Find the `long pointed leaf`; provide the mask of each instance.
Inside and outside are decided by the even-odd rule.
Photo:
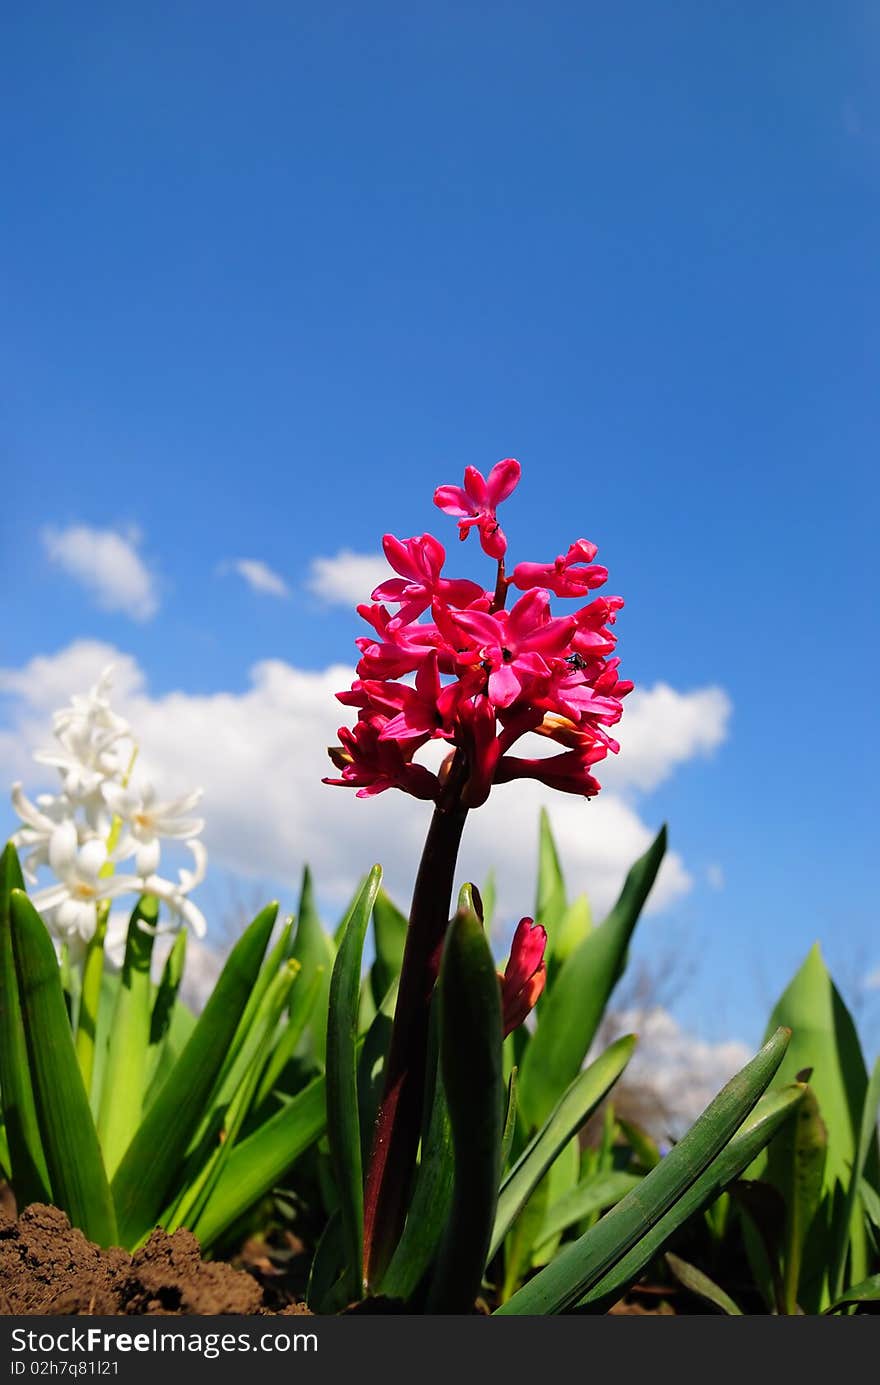
[[[520,1105],[527,1122],[533,1127],[541,1125],[580,1068],[597,1031],[610,996],[622,972],[630,938],[658,872],[666,849],[666,830],[664,826],[647,852],[631,868],[615,908],[601,926],[593,930],[567,959],[539,1009],[539,1022],[523,1056],[520,1079]]]
[[[135,1245],[151,1229],[167,1201],[176,1172],[203,1117],[205,1103],[221,1069],[256,981],[274,923],[277,905],[261,912],[233,947],[213,991],[182,1054],[147,1111],[118,1168],[112,1186],[122,1240],[124,1245]]]
[[[330,988],[326,1050],[327,1102],[327,1123],[331,1157],[337,1185],[343,1234],[345,1239],[351,1300],[361,1294],[363,1245],[363,1177],[358,1102],[358,1010],[363,949],[367,929],[381,880],[381,867],[374,866],[349,917],[334,965]]]
[[[326,1079],[321,1074],[270,1119],[234,1147],[211,1198],[192,1228],[205,1248],[210,1247],[237,1220],[280,1182],[296,1159],[322,1135],[326,1125]]]
[[[691,1218],[708,1206],[730,1185],[739,1178],[760,1150],[764,1148],[780,1127],[791,1118],[803,1096],[804,1085],[794,1084],[786,1088],[766,1092],[732,1140],[673,1205],[599,1281],[581,1299],[577,1312],[601,1313],[617,1301],[638,1278],[673,1235]]]
[[[314,975],[320,970],[322,979],[308,1028],[311,1048],[316,1062],[323,1068],[325,1053],[330,981],[335,952],[332,940],[324,931],[315,903],[311,873],[307,865],[304,869],[298,909],[296,930],[291,947],[291,954],[301,964],[300,984],[308,988]]]
[[[112,1177],[140,1121],[145,1093],[153,997],[150,973],[154,938],[152,933],[141,928],[141,922],[154,927],[158,916],[158,900],[151,896],[143,896],[133,912],[128,927],[123,966],[118,988],[101,1081],[101,1096],[98,1121],[98,1132],[108,1176]]]
[[[39,1128],[55,1204],[68,1213],[72,1223],[99,1245],[112,1245],[117,1238],[114,1211],[95,1127],[77,1059],[63,995],[55,951],[45,925],[25,893],[14,888],[10,898],[12,944]]]
[[[51,1186],[42,1145],[32,1084],[13,950],[10,914],[10,896],[13,889],[23,890],[24,884],[15,848],[9,842],[0,857],[0,1091],[12,1182],[19,1210],[34,1201],[51,1202]]]
[[[698,1268],[668,1251],[665,1258],[670,1269],[677,1280],[692,1293],[725,1314],[732,1316],[742,1316],[742,1311],[731,1297],[713,1280]]]
[[[543,1126],[523,1152],[501,1187],[489,1258],[495,1254],[517,1215],[565,1145],[576,1134],[614,1085],[629,1062],[636,1045],[636,1036],[628,1035],[617,1040],[597,1059],[575,1078]]]
[[[502,1055],[501,999],[495,964],[480,921],[472,907],[459,909],[448,929],[440,973],[441,1067],[453,1136],[455,1170],[451,1213],[428,1294],[428,1312],[470,1311],[473,1307],[486,1261],[494,1221],[500,1173],[505,1094]]]
[[[572,1306],[645,1235],[699,1178],[749,1114],[780,1064],[790,1037],[790,1031],[781,1028],[741,1072],[731,1079],[669,1155],[647,1175],[642,1184],[607,1213],[605,1217],[577,1241],[566,1247],[557,1258],[496,1311],[502,1314],[556,1313]]]

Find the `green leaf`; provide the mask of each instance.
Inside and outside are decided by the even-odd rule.
[[[554,939],[552,956],[556,964],[561,965],[577,949],[590,933],[592,929],[592,913],[587,895],[582,893],[569,906],[558,926],[554,927],[553,934]]]
[[[619,1039],[574,1079],[539,1132],[534,1136],[501,1186],[489,1258],[495,1254],[518,1214],[560,1152],[588,1119],[614,1085],[630,1060],[636,1044],[635,1036],[629,1035]]]
[[[877,1302],[880,1298],[880,1273],[866,1279],[848,1289],[845,1294],[832,1303],[825,1311],[829,1314],[849,1306],[867,1302]]]
[[[541,924],[548,930],[548,948],[552,957],[555,947],[554,935],[557,926],[561,925],[567,909],[567,903],[564,879],[548,813],[543,807],[540,814],[537,889],[534,918],[536,922]]]
[[[316,1005],[323,990],[323,968],[318,968],[312,975],[310,983],[304,985],[301,972],[293,989],[288,1009],[287,1023],[275,1046],[261,1079],[254,1101],[255,1107],[260,1107],[280,1081],[287,1065],[292,1061],[305,1029],[312,1019]]]
[[[452,1130],[455,1169],[451,1212],[428,1293],[427,1312],[438,1313],[472,1310],[480,1286],[494,1223],[501,1166],[501,1148],[505,1098],[502,1056],[501,994],[494,961],[481,923],[472,907],[458,910],[447,932],[440,973],[441,1069]]]
[[[151,1229],[171,1195],[173,1182],[191,1141],[202,1121],[206,1105],[254,988],[278,910],[276,904],[261,912],[233,947],[213,991],[184,1050],[149,1107],[116,1172],[112,1185],[123,1245],[133,1246]]]
[[[146,894],[141,898],[130,916],[122,971],[117,992],[101,1080],[101,1096],[98,1120],[98,1133],[108,1175],[112,1177],[140,1121],[145,1093],[153,999],[150,973],[154,934],[139,927],[142,921],[152,929],[158,920],[158,899]]]
[[[627,1193],[641,1183],[643,1176],[624,1172],[609,1171],[596,1174],[582,1181],[549,1207],[545,1220],[544,1229],[548,1236],[561,1233],[592,1214],[614,1205]]]
[[[319,1065],[323,1067],[326,1044],[330,981],[335,952],[333,942],[325,932],[315,905],[311,873],[307,865],[303,872],[295,935],[291,947],[291,954],[301,965],[300,984],[308,988],[313,976],[320,970],[323,978],[308,1027],[312,1052]]]
[[[866,1180],[862,1179],[860,1184],[859,1195],[867,1217],[875,1229],[880,1230],[880,1196]]]
[[[273,1044],[279,1021],[299,969],[299,964],[293,959],[288,959],[277,973],[265,994],[254,1024],[256,1040],[249,1062],[227,1104],[221,1104],[219,1113],[222,1138],[195,1153],[193,1176],[185,1176],[184,1186],[169,1213],[162,1218],[162,1223],[170,1233],[181,1225],[190,1225],[197,1220],[218,1183],[253,1102],[256,1089]]]
[[[338,1208],[329,1217],[319,1241],[312,1261],[307,1290],[307,1304],[311,1312],[317,1314],[336,1314],[347,1306],[347,1275],[345,1269],[345,1239],[340,1212]]]
[[[656,1143],[646,1132],[636,1125],[618,1117],[617,1123],[621,1131],[637,1158],[644,1168],[649,1170],[654,1167],[660,1162],[661,1156],[659,1149]]]
[[[358,1104],[358,1010],[363,949],[367,929],[381,880],[381,867],[375,866],[371,871],[352,911],[334,965],[330,988],[326,1053],[327,1101],[327,1126],[331,1157],[340,1203],[340,1212],[346,1248],[349,1294],[352,1301],[362,1294],[363,1222],[363,1178]]]
[[[678,1281],[688,1290],[726,1315],[739,1316],[742,1312],[735,1302],[720,1286],[701,1270],[668,1251],[665,1258],[670,1270]]]
[[[791,1116],[803,1096],[803,1084],[794,1084],[779,1091],[766,1092],[732,1140],[675,1202],[672,1206],[582,1298],[578,1310],[589,1313],[603,1313],[627,1291],[669,1240],[685,1223],[709,1205],[742,1174],[756,1155]]]
[[[15,848],[9,842],[0,857],[0,1092],[12,1181],[19,1210],[34,1201],[52,1202],[50,1180],[42,1145],[30,1070],[13,950],[10,913],[10,896],[13,889],[23,890],[24,884]]]
[[[516,1084],[517,1068],[513,1067],[510,1072],[507,1081],[507,1101],[504,1124],[502,1134],[502,1171],[506,1168],[509,1160],[516,1131],[517,1105],[517,1088]]]
[[[786,1225],[783,1259],[783,1289],[785,1313],[797,1314],[804,1251],[822,1200],[823,1175],[827,1151],[828,1136],[814,1092],[808,1085],[792,1119],[782,1127],[768,1147],[767,1180],[782,1193],[786,1208]],[[825,1241],[825,1226],[820,1230]]]
[[[192,1228],[204,1248],[212,1246],[226,1230],[282,1180],[296,1159],[323,1134],[326,1123],[326,1079],[321,1075],[295,1096],[272,1117],[234,1147],[209,1201]]]
[[[788,1030],[780,1029],[743,1070],[724,1087],[678,1144],[643,1180],[582,1237],[565,1247],[554,1261],[496,1311],[501,1314],[557,1313],[571,1307],[650,1231],[711,1164],[755,1105],[782,1060],[790,1035]]]
[[[421,1283],[435,1254],[448,1218],[452,1201],[454,1162],[451,1125],[442,1081],[435,1081],[429,1124],[422,1141],[422,1154],[416,1178],[414,1191],[403,1232],[380,1285],[382,1296],[410,1302]]]
[[[25,893],[14,888],[9,896],[12,944],[35,1106],[54,1201],[90,1239],[103,1246],[116,1243],[114,1211],[95,1127],[77,1060],[53,945],[44,923]]]
[[[371,969],[370,980],[374,1004],[378,1007],[400,972],[408,925],[407,919],[391,900],[384,890],[379,890],[373,912],[373,928],[375,943],[375,960]]]
[[[860,1188],[868,1188],[880,1204],[876,1191],[865,1179],[864,1175],[877,1141],[878,1108],[880,1104],[880,1058],[874,1067],[864,1100],[857,1149],[848,1184],[844,1213],[840,1220],[835,1259],[835,1267],[832,1277],[832,1296],[838,1300],[844,1292],[849,1237],[847,1233],[858,1213],[857,1203]]]
[[[828,1139],[823,1185],[827,1205],[823,1213],[832,1228],[832,1254],[821,1235],[811,1238],[804,1251],[800,1304],[806,1312],[819,1312],[831,1299],[828,1277],[834,1246],[849,1237],[849,1271],[852,1278],[863,1278],[867,1269],[865,1230],[858,1208],[854,1208],[848,1226],[841,1228],[837,1217],[832,1221],[836,1185],[848,1188],[855,1159],[868,1083],[867,1071],[853,1020],[828,972],[817,944],[813,947],[775,1007],[767,1031],[781,1024],[792,1029],[793,1039],[776,1080],[776,1086],[791,1081],[804,1069],[812,1068],[811,1083],[827,1129]],[[876,1144],[871,1147],[866,1172],[867,1180],[877,1186]],[[762,1159],[750,1173],[751,1178],[767,1178]],[[838,1200],[838,1216],[845,1215],[844,1200]]]
[[[496,879],[494,870],[490,870],[487,875],[483,886],[480,892],[483,914],[483,922],[487,935],[491,937],[497,899]]]
[[[610,996],[624,968],[630,937],[658,872],[666,847],[666,830],[664,826],[647,853],[632,866],[616,906],[602,925],[591,932],[563,965],[539,1009],[538,1025],[523,1058],[520,1076],[520,1107],[527,1121],[533,1128],[541,1124],[579,1070],[597,1031]]]

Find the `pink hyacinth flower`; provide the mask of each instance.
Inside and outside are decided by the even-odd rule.
[[[544,959],[547,937],[545,928],[528,917],[522,919],[517,927],[512,941],[510,955],[503,974],[499,974],[502,998],[503,1033],[505,1037],[522,1023],[534,1007],[544,988],[546,980],[546,965]]]
[[[549,595],[545,590],[535,589],[522,596],[509,612],[501,611],[492,614],[470,610],[450,614],[447,620],[469,638],[472,648],[471,661],[474,657],[489,674],[488,691],[491,702],[498,708],[508,708],[536,679],[549,676],[550,668],[546,660],[560,657],[567,648],[576,626],[573,617],[551,618],[549,614]],[[438,623],[443,617],[438,611]]]
[[[484,599],[487,608],[492,598],[477,583],[464,579],[443,579],[440,574],[446,555],[442,544],[430,533],[404,540],[387,533],[383,538],[383,548],[386,558],[398,577],[389,579],[372,592],[372,601],[399,603],[400,609],[389,625],[391,629],[413,622],[437,599],[456,606],[466,607]]]
[[[566,554],[558,556],[552,565],[524,562],[517,564],[512,574],[512,583],[522,591],[537,587],[547,587],[557,596],[579,598],[608,581],[608,569],[592,562],[597,550],[595,545],[584,539],[580,539],[570,546]]]
[[[507,546],[506,538],[498,523],[496,515],[497,506],[511,494],[520,480],[521,470],[519,463],[514,458],[507,458],[497,463],[486,478],[474,467],[468,466],[465,470],[463,487],[444,485],[435,490],[434,502],[443,512],[459,518],[460,539],[465,539],[471,528],[477,525],[483,552],[499,561],[504,556]]]

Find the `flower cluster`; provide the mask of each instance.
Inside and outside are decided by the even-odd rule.
[[[49,867],[56,882],[34,892],[33,901],[56,937],[78,949],[95,934],[99,909],[107,910],[112,899],[127,893],[150,893],[168,905],[175,926],[186,921],[199,936],[206,930],[203,915],[187,896],[205,878],[206,852],[198,837],[204,821],[190,815],[202,794],[200,789],[174,801],[158,802],[151,784],[130,782],[136,752],[129,725],[111,709],[109,694],[112,669],[108,668],[88,694],[74,696],[71,705],[56,713],[52,723],[57,746],[35,754],[36,762],[56,768],[61,778],[60,792],[29,799],[18,782],[12,788],[12,803],[23,825],[10,840],[25,853],[21,868],[30,883],[35,884],[40,867]],[[158,875],[163,837],[183,841],[194,856],[193,869],[180,869],[177,883]],[[126,871],[116,868],[130,861]]]
[[[356,725],[339,729],[339,744],[328,752],[340,775],[323,782],[354,787],[362,798],[394,787],[435,803],[471,808],[484,804],[492,785],[527,777],[566,792],[593,797],[601,787],[590,771],[597,762],[620,748],[607,729],[618,722],[631,682],[619,679],[613,626],[623,602],[619,596],[595,597],[569,615],[552,614],[551,597],[583,600],[607,581],[607,569],[595,563],[596,545],[580,538],[551,563],[521,562],[505,575],[507,540],[497,520],[497,508],[520,482],[520,465],[512,458],[496,464],[486,478],[472,466],[466,469],[463,486],[441,485],[433,497],[438,508],[458,519],[461,539],[476,528],[483,551],[498,563],[494,586],[487,590],[473,581],[443,577],[445,550],[429,533],[403,540],[386,534],[382,546],[395,576],[379,586],[358,610],[373,633],[356,641],[361,655],[352,689],[338,694],[339,701],[358,710]],[[563,748],[556,754],[529,757],[510,753],[517,741],[533,732]],[[446,742],[450,749],[438,774],[416,761],[415,754],[432,739]],[[511,587],[522,593],[508,611],[506,602]]]

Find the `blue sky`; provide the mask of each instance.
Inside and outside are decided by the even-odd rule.
[[[666,819],[689,882],[645,928],[642,951],[685,945],[698,968],[675,1013],[711,1037],[759,1038],[765,1010],[816,937],[847,987],[880,967],[873,873],[876,649],[872,552],[877,513],[878,199],[880,15],[870,4],[493,5],[187,4],[39,4],[3,15],[5,174],[3,330],[2,668],[13,673],[88,639],[136,659],[152,699],[247,697],[253,666],[270,659],[313,673],[350,660],[356,618],[308,589],[315,558],[376,552],[382,532],[454,534],[430,504],[434,486],[513,454],[525,473],[504,522],[516,556],[548,560],[581,534],[596,541],[627,606],[618,626],[624,669],[642,689],[722,690],[733,709],[709,756],[694,742],[651,790],[629,790],[629,807],[646,829]],[[140,554],[157,610],[147,620],[107,611],[48,554],[45,528],[114,531]],[[286,581],[288,597],[259,593],[221,564],[259,558]],[[383,815],[359,804],[359,867],[383,856]],[[24,734],[37,696],[18,687],[0,706],[11,734]]]

